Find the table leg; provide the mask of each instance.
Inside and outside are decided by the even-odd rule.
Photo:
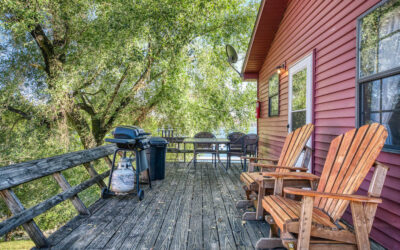
[[[184,143],[184,162],[186,162],[186,143]]]

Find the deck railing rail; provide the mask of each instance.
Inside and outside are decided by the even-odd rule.
[[[38,248],[49,246],[48,240],[34,221],[33,218],[45,212],[65,200],[70,199],[78,213],[82,215],[89,215],[90,211],[76,195],[96,183],[100,188],[106,187],[103,179],[109,175],[109,170],[98,175],[91,162],[103,158],[109,163],[110,162],[108,156],[114,152],[115,145],[107,145],[89,149],[65,154],[43,159],[30,161],[11,165],[0,168],[0,196],[4,201],[8,208],[12,212],[12,217],[0,222],[0,236],[1,236],[21,225]],[[21,202],[11,188],[50,175],[52,175],[63,191],[56,195],[26,210]],[[91,177],[92,178],[72,187],[60,172],[83,164]]]

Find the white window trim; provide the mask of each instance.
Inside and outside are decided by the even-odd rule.
[[[293,131],[292,130],[292,122],[291,118],[292,106],[292,76],[304,68],[308,68],[307,72],[307,76],[306,103],[306,124],[312,123],[312,114],[313,84],[313,53],[312,53],[297,62],[293,65],[289,67],[289,76],[288,107],[288,116],[289,132]]]

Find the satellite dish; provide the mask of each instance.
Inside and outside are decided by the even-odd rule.
[[[231,67],[242,77],[242,75],[232,64],[237,62],[238,61],[238,57],[237,53],[233,47],[231,45],[227,44],[226,47],[227,60]]]
[[[227,44],[226,47],[226,53],[228,58],[228,62],[231,63],[229,64],[236,63],[238,59],[238,56],[235,50],[231,45]]]

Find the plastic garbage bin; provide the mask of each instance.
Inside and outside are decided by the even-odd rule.
[[[148,149],[147,153],[147,157],[149,161],[150,169],[150,176],[151,180],[161,180],[165,178],[165,170],[166,154],[168,141],[160,137],[151,137],[150,140],[150,145],[151,145],[150,149]]]

